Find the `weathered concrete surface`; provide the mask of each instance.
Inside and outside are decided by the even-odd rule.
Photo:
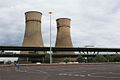
[[[26,24],[26,28],[24,37],[23,46],[37,46],[35,47],[39,46],[43,47],[44,46],[42,37],[41,28],[41,21],[42,13],[34,11],[30,11],[25,13]],[[23,53],[29,53],[26,51],[22,52],[24,51],[20,52]],[[42,54],[45,52],[37,52]]]
[[[44,66],[21,66],[19,72],[17,69],[16,71],[14,67],[8,67],[0,68],[0,80],[120,80],[120,64],[105,64],[101,65],[66,65],[68,66],[64,65],[59,66],[55,65],[47,66],[48,65]]]
[[[68,18],[60,18],[56,20],[57,24],[57,35],[56,42],[55,46],[58,47],[72,47],[73,46],[72,43],[70,32],[70,21],[72,21]],[[74,54],[74,52],[67,52],[63,51],[65,52],[61,51],[63,52],[58,51],[54,53],[59,54]]]

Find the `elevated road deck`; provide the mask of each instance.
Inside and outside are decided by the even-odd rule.
[[[76,47],[52,47],[52,51],[73,51],[86,52],[120,52],[120,48],[90,48]],[[50,51],[50,47],[33,47],[23,46],[25,47],[21,46],[0,46],[0,50],[3,51]]]

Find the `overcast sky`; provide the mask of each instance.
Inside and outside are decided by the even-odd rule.
[[[56,37],[57,33],[56,19],[59,18],[71,18],[71,34],[72,40],[74,47],[83,47],[86,45],[93,45],[96,47],[115,47],[113,48],[119,47],[120,49],[120,0],[0,0],[0,45],[10,45],[21,46],[23,41],[25,29],[25,15],[24,13],[28,11],[38,11],[42,13],[42,34],[45,46],[49,46],[49,17],[48,12],[51,11],[53,12],[52,19],[52,46],[55,46]]]

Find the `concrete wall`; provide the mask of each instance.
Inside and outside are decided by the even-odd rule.
[[[73,46],[72,43],[70,32],[70,21],[72,21],[68,18],[60,18],[56,20],[57,24],[57,35],[55,47],[72,47]],[[64,52],[66,51],[62,52],[58,51],[54,53],[59,54],[74,54],[74,52]]]
[[[32,46],[41,47],[39,46],[43,47],[44,46],[42,37],[41,28],[41,21],[42,13],[34,11],[30,11],[25,13],[26,26],[25,33],[24,37],[23,46]],[[20,52],[23,53],[28,53],[30,52],[24,51]],[[45,52],[37,52],[42,54]]]

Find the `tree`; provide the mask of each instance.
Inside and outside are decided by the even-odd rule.
[[[48,53],[46,56],[45,54],[45,58],[44,62],[46,63],[50,63],[50,55]]]
[[[70,59],[69,58],[65,58],[64,61],[66,63],[70,62]]]
[[[107,62],[113,62],[113,57],[110,55],[108,54],[105,56],[107,60]]]
[[[120,55],[119,54],[115,54],[114,56],[113,54],[113,58],[114,62],[120,62]]]
[[[96,55],[95,60],[96,58],[96,62],[106,62],[108,60],[102,55]]]
[[[76,61],[80,63],[84,61],[84,58],[80,55],[78,56]]]
[[[88,62],[96,62],[96,59],[93,57],[88,57],[87,61],[88,59]]]

